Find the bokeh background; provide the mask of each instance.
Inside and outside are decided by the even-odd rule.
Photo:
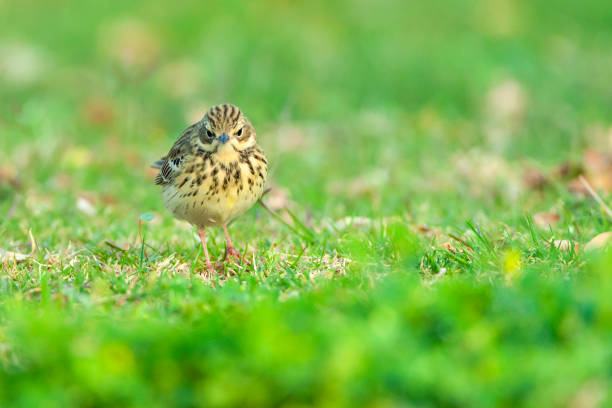
[[[0,401],[8,406],[382,406],[551,406],[596,407],[611,403],[610,255],[592,258],[582,250],[595,235],[610,230],[610,221],[576,177],[582,174],[607,203],[612,189],[612,6],[608,0],[275,1],[146,1],[0,0],[0,255],[3,270],[0,282]],[[149,164],[167,152],[176,137],[213,104],[233,102],[249,116],[271,164],[271,193],[266,199],[282,222],[257,207],[231,225],[235,242],[260,257],[258,273],[242,269],[224,282],[198,279],[200,246],[189,227],[174,220],[165,210]],[[223,255],[222,233],[212,230],[209,243],[214,256]],[[154,221],[138,226],[142,213],[155,213]]]
[[[261,142],[272,160],[272,180],[290,192],[292,199],[322,214],[391,215],[409,210],[426,221],[449,222],[466,217],[475,207],[462,189],[478,189],[477,183],[489,184],[476,199],[480,209],[496,210],[491,197],[506,190],[494,181],[517,184],[497,168],[522,173],[513,166],[519,159],[554,165],[576,154],[608,129],[612,103],[610,6],[604,1],[568,2],[495,0],[421,3],[388,1],[278,2],[129,2],[23,2],[4,1],[1,6],[3,19],[1,53],[3,161],[18,170],[22,179],[46,185],[57,181],[63,189],[92,191],[113,196],[139,210],[161,208],[155,188],[148,187],[143,168],[167,150],[174,139],[212,104],[230,101],[240,106],[255,123]],[[424,202],[459,197],[453,208],[442,210]],[[350,195],[370,194],[369,200],[350,200]]]

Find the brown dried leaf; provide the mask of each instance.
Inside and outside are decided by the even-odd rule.
[[[156,178],[159,173],[159,169],[148,166],[145,170],[145,177],[150,180],[154,180]]]
[[[114,115],[114,111],[113,104],[109,100],[101,98],[91,99],[92,100],[87,101],[83,107],[82,114],[85,120],[89,123],[96,125],[103,125],[108,124],[113,121]]]
[[[511,78],[495,85],[489,91],[486,98],[486,110],[487,116],[484,128],[484,132],[490,144],[494,149],[499,151],[505,148],[511,141],[512,137],[518,129],[522,126],[526,103],[525,93],[520,83],[516,80]]]
[[[96,211],[93,201],[90,197],[81,195],[77,198],[76,205],[77,209],[82,212],[90,216],[95,215]]]
[[[534,215],[534,223],[541,228],[546,229],[557,224],[560,219],[560,215],[556,213],[552,212],[542,212]]]
[[[290,202],[289,197],[289,192],[286,188],[272,187],[269,193],[265,196],[265,201],[269,208],[276,211],[287,208]]]
[[[382,185],[387,181],[389,175],[387,169],[376,169],[368,173],[365,173],[352,180],[332,182],[328,185],[327,190],[333,194],[345,193],[352,197],[367,195],[377,195],[380,187]]]
[[[159,72],[158,79],[161,86],[170,95],[177,98],[184,98],[198,93],[201,88],[201,68],[197,67],[194,63],[188,60],[179,60],[164,65]]]
[[[431,239],[434,238],[438,238],[442,236],[443,234],[442,229],[438,227],[435,227],[431,228],[425,225],[416,225],[418,226],[413,226],[412,229],[415,233],[419,234]]]
[[[569,240],[564,239],[562,240],[554,240],[552,243],[553,246],[558,249],[562,251],[566,251],[568,252],[573,249],[576,254],[580,245]]]
[[[425,225],[418,225],[420,226],[416,226],[415,229],[418,232],[424,234],[426,234],[430,232],[430,228]]]
[[[612,240],[612,232],[604,232],[597,235],[588,242],[584,247],[585,251],[591,251],[600,249],[610,244]]]
[[[612,166],[612,157],[608,154],[598,151],[594,149],[586,149],[584,153],[584,163],[587,171],[592,173],[596,173],[609,170]]]
[[[563,163],[552,172],[552,177],[555,179],[571,179],[575,178],[584,173],[584,169],[582,165],[578,163],[575,163],[567,161]]]
[[[118,204],[119,200],[114,196],[110,194],[102,194],[100,198],[101,203],[107,206],[113,206]]]
[[[270,132],[270,135],[273,141],[280,152],[284,152],[299,151],[305,148],[307,140],[304,130],[300,127],[289,124],[283,124],[274,131]]]
[[[524,172],[523,177],[523,181],[524,185],[530,189],[535,190],[541,190],[545,188],[548,183],[548,179],[540,170],[533,168],[529,168]]]
[[[443,248],[452,253],[453,254],[457,254],[457,250],[452,246],[450,242],[445,242],[447,243],[442,244],[442,248]]]
[[[158,38],[150,27],[142,21],[131,19],[125,19],[113,23],[104,29],[101,35],[100,42],[106,54],[115,62],[131,74],[141,74],[149,72],[158,61],[160,54],[160,44]]]
[[[0,185],[5,183],[17,189],[21,187],[21,180],[19,179],[17,169],[13,166],[9,164],[2,164],[0,167]]]
[[[210,107],[211,104],[207,101],[196,101],[185,108],[184,114],[185,120],[189,123],[193,123],[201,120],[204,115]]]
[[[138,167],[142,165],[143,161],[139,152],[131,150],[124,152],[124,159],[126,163],[135,167]]]
[[[579,177],[572,179],[568,184],[568,188],[571,193],[575,195],[582,196],[588,196],[589,194],[588,190],[585,185],[581,182]]]
[[[476,149],[473,149],[467,152],[455,155],[454,160],[454,164],[457,174],[468,186],[471,194],[475,196],[489,197],[493,194],[501,195],[510,201],[516,201],[522,189],[520,176],[515,166],[499,156]]]
[[[608,394],[608,389],[606,383],[598,378],[593,380],[590,380],[585,384],[581,386],[569,402],[568,407],[571,408],[596,408],[604,406],[603,401],[604,403]]]
[[[526,99],[524,90],[521,84],[515,79],[511,78],[497,84],[490,89],[487,95],[487,108],[491,115],[504,120],[515,120],[521,117],[524,113],[526,105]]]
[[[52,179],[52,183],[55,188],[62,189],[62,190],[67,189],[72,185],[73,181],[72,176],[66,173],[56,173],[55,177]]]
[[[15,263],[19,263],[24,261],[31,257],[31,255],[30,254],[26,254],[10,251],[5,251],[0,249],[0,263],[5,264]]]
[[[340,231],[345,230],[349,228],[358,229],[368,229],[375,225],[375,221],[371,218],[358,216],[348,216],[339,220],[333,224],[334,228]]]
[[[612,192],[612,155],[610,154],[601,152],[594,149],[587,149],[584,153],[585,178],[592,188],[596,191]],[[577,186],[579,181],[573,180],[570,184],[570,190],[579,194],[585,194],[586,188]]]

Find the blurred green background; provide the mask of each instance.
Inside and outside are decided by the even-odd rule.
[[[609,152],[612,146],[612,8],[609,1],[492,0],[376,1],[136,1],[0,0],[0,405],[25,407],[108,406],[283,406],[462,407],[467,406],[612,407],[612,305],[610,301],[612,259],[608,253],[583,251],[594,235],[610,230],[610,220],[588,196],[572,190],[571,178],[583,171],[607,203],[612,189]],[[167,214],[148,165],[166,153],[177,136],[214,104],[233,102],[249,116],[271,164],[271,193],[266,199],[285,221],[283,225],[257,207],[231,225],[235,241],[257,259],[254,266],[228,268],[220,278],[201,278],[201,250],[192,230]],[[212,230],[209,246],[215,258],[223,255],[222,233]],[[138,217],[147,211],[157,214],[153,222],[139,226]],[[537,221],[550,213],[555,222]]]

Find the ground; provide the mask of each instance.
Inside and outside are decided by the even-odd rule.
[[[612,10],[606,1],[570,2],[491,0],[423,3],[347,1],[294,3],[279,1],[212,4],[140,1],[99,4],[63,0],[54,2],[0,3],[0,135],[0,405],[9,407],[126,406],[450,406],[600,407],[612,405],[612,256],[605,244],[611,225],[612,145]],[[150,164],[166,152],[176,137],[212,104],[234,102],[249,116],[270,162],[270,192],[262,199],[272,212],[258,205],[230,225],[231,237],[252,265],[227,264],[217,275],[206,275],[201,247],[193,228],[172,218],[164,208]],[[210,255],[220,261],[224,251],[223,230],[209,229]]]

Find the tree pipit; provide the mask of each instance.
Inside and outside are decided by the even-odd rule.
[[[267,160],[256,140],[256,133],[251,123],[238,107],[231,104],[212,106],[200,121],[188,127],[176,141],[167,155],[152,165],[160,169],[154,183],[162,186],[163,199],[168,210],[176,217],[187,221],[197,227],[204,251],[208,271],[213,273],[214,269],[210,259],[206,243],[206,226],[222,226],[226,240],[226,261],[231,257],[241,260],[242,258],[232,243],[226,226],[231,220],[247,211],[262,195],[267,177]]]

